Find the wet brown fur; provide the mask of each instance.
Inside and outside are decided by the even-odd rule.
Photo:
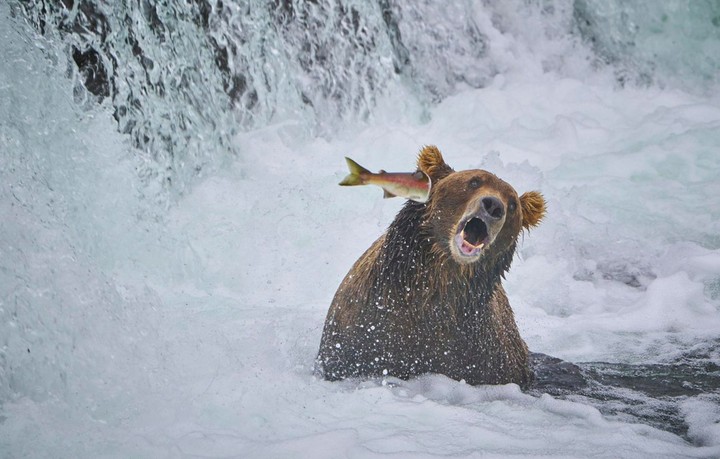
[[[317,362],[317,369],[326,379],[335,380],[348,377],[389,375],[404,378],[428,372],[440,373],[473,384],[500,384],[512,382],[525,387],[532,381],[532,374],[528,365],[528,349],[518,332],[513,313],[501,283],[504,274],[509,268],[520,232],[538,225],[545,212],[545,202],[539,192],[528,192],[519,197],[513,188],[489,172],[478,170],[456,172],[446,164],[437,148],[429,145],[419,155],[418,168],[430,176],[433,184],[429,201],[424,204],[408,201],[388,229],[356,262],[339,287],[328,312]],[[484,196],[494,196],[501,200],[507,209],[504,223],[495,240],[475,263],[459,263],[451,254],[449,247],[463,214]],[[469,184],[472,179],[480,180],[482,185],[473,189]],[[511,211],[511,201],[517,208]]]

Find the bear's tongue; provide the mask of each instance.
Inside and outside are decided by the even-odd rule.
[[[477,246],[472,245],[463,238],[459,247],[461,251],[462,252],[467,255],[471,255],[482,249],[484,247],[484,243],[481,243]]]

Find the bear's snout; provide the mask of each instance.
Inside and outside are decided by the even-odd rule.
[[[498,197],[491,195],[482,195],[474,200],[472,204],[468,206],[466,211],[458,223],[450,243],[450,251],[456,261],[464,264],[478,261],[485,250],[493,243],[505,224],[506,211],[504,203]]]
[[[489,196],[483,198],[481,202],[484,209],[490,219],[494,220],[498,220],[502,218],[505,213],[505,209],[503,203],[496,197]]]

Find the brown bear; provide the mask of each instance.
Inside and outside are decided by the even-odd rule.
[[[432,186],[427,203],[407,201],[387,230],[355,263],[338,288],[327,315],[316,365],[317,371],[327,380],[388,375],[404,379],[426,373],[439,373],[474,385],[515,383],[526,388],[534,378],[528,360],[528,348],[520,335],[502,283],[505,272],[509,269],[520,233],[537,225],[545,214],[545,201],[539,192],[529,192],[519,196],[511,186],[485,170],[455,171],[445,163],[439,150],[434,146],[426,146],[418,156],[418,168],[431,178]]]

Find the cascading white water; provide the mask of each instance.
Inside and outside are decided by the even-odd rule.
[[[114,3],[69,1],[64,3],[22,2],[12,8],[16,15],[26,14],[36,29],[54,42],[61,42],[73,80],[75,101],[89,108],[98,100],[110,99],[119,131],[128,134],[147,162],[142,171],[148,181],[155,177],[162,187],[181,192],[193,177],[238,151],[231,138],[239,131],[286,120],[300,121],[310,133],[330,133],[344,123],[371,118],[379,101],[391,100],[411,110],[454,94],[460,87],[486,87],[497,74],[504,75],[521,66],[534,65],[569,76],[587,76],[589,66],[611,62],[618,80],[670,83],[702,91],[717,82],[717,51],[720,11],[714,2],[672,2],[665,5],[627,5],[610,1],[513,1],[491,6],[469,0],[453,3],[382,1],[307,2],[303,1],[212,2],[204,0],[163,5],[142,1]],[[585,46],[598,52],[593,56]]]
[[[429,101],[438,101],[455,92],[459,85],[482,87],[517,63],[507,59],[504,40],[493,42],[489,34],[526,32],[529,45],[537,34],[543,44],[553,43],[554,50],[546,47],[537,62],[547,70],[560,70],[577,40],[573,35],[572,10],[567,2],[554,2],[544,6],[513,1],[479,16],[477,12],[487,7],[469,1],[443,5],[431,2],[376,2],[354,1],[330,2],[281,1],[273,2],[176,2],[166,5],[137,1],[116,3],[74,2],[55,4],[28,2],[13,7],[18,16],[25,12],[40,33],[63,48],[74,83],[75,101],[89,108],[98,100],[110,100],[119,131],[128,134],[144,159],[141,175],[159,187],[178,193],[198,175],[223,163],[223,157],[240,154],[231,139],[236,132],[284,121],[300,122],[304,132],[327,134],[349,122],[371,119],[378,103],[386,105],[389,97],[398,111],[415,112]]]
[[[718,371],[720,219],[717,182],[720,111],[717,94],[718,7],[712,2],[518,1],[505,2],[297,1],[249,2],[17,2],[0,5],[0,219],[0,454],[58,457],[224,455],[287,457],[313,451],[321,458],[349,453],[467,454],[538,454],[537,444],[550,454],[624,456],[718,456],[719,394],[711,392],[689,397],[676,414],[690,427],[685,437],[707,448],[691,447],[672,434],[603,417],[587,405],[528,396],[509,388],[471,388],[433,376],[388,388],[374,382],[332,385],[313,379],[310,371],[326,307],[343,273],[390,221],[400,202],[378,200],[377,190],[336,190],[346,154],[373,169],[409,169],[419,145],[437,143],[455,168],[485,167],[523,191],[538,188],[548,196],[550,213],[542,227],[525,236],[506,285],[523,334],[531,348],[574,361],[602,360],[632,364],[702,361],[711,377]]]
[[[719,78],[720,54],[720,4],[711,0],[694,2],[668,1],[660,5],[638,2],[627,3],[601,0],[575,2],[575,18],[579,30],[604,61],[619,63],[616,72],[617,78],[623,82],[627,80],[649,84],[657,84],[692,89],[698,93],[716,87]]]

